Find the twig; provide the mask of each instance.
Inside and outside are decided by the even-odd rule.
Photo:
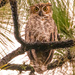
[[[48,70],[51,70],[55,68],[60,67],[67,61],[68,61],[68,58],[63,56],[64,57],[62,57],[59,59],[49,64],[47,67]]]
[[[18,48],[4,57],[0,60],[0,67],[1,67],[6,64],[12,59],[17,56],[24,53],[23,49],[24,51],[24,48],[22,47],[20,47]]]
[[[34,71],[34,68],[33,67],[29,65],[19,64],[7,64],[7,65],[1,68],[2,69],[9,70],[13,70],[26,71]]]

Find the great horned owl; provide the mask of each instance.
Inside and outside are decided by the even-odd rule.
[[[25,30],[25,41],[29,43],[38,42],[36,41],[43,42],[57,41],[57,27],[52,17],[52,13],[51,4],[49,3],[41,3],[37,4],[30,6],[30,16],[27,23]],[[27,53],[30,59],[30,62],[31,64],[34,68],[36,72],[41,73],[47,70],[47,66],[51,61],[53,56],[54,50],[49,50],[43,51],[39,50],[37,51],[34,49],[32,49],[27,52]]]

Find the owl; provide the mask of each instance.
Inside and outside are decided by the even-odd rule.
[[[37,4],[30,6],[30,14],[27,24],[25,28],[25,40],[27,43],[42,42],[48,42],[57,41],[57,27],[52,17],[52,14],[51,3],[40,3],[38,4]],[[50,50],[52,49],[48,50],[45,51],[32,49],[27,52],[27,53],[30,59],[30,63],[34,68],[36,72],[41,73],[42,73],[47,70],[47,67],[48,65],[51,61],[53,57],[54,50]]]

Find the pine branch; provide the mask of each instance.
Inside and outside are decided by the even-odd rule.
[[[51,70],[62,66],[64,63],[68,61],[71,62],[73,58],[72,57],[70,54],[69,56],[67,52],[65,55],[61,57],[57,60],[54,61],[47,66],[47,70]],[[23,64],[8,64],[6,65],[0,69],[11,70],[17,70],[21,72],[22,71],[31,71],[33,73],[34,72],[34,68],[32,66]],[[67,58],[70,57],[72,58]]]
[[[16,39],[20,44],[24,46],[25,44],[25,40],[22,39],[20,33],[19,32],[19,28],[20,26],[18,20],[17,5],[17,1],[15,0],[9,0],[11,6],[12,14],[14,25],[14,35]]]
[[[38,50],[42,49],[40,50],[44,51],[53,49],[64,48],[70,47],[74,45],[75,41],[71,40],[66,40],[68,41],[59,41],[55,42],[43,43],[36,43],[28,44],[24,47],[25,46],[22,46],[18,48],[14,51],[10,53],[4,57],[0,60],[0,67],[6,64],[12,59],[17,56],[23,54],[27,51],[33,49]]]
[[[34,71],[34,68],[32,66],[23,64],[8,64],[6,65],[0,69],[8,70],[12,70],[25,71]]]
[[[75,42],[74,40],[67,40],[63,41],[59,41],[49,42],[42,42],[44,43],[40,42],[30,43],[26,43],[26,47],[25,45],[26,50],[32,49],[39,50],[39,49],[44,50],[45,50],[49,49],[47,50],[52,49],[65,48],[69,47],[74,46]]]
[[[41,49],[43,48],[43,49],[47,49],[47,48],[53,48],[53,45],[55,49],[56,47],[58,48],[59,47],[60,48],[61,47],[61,48],[70,47],[70,45],[72,46],[72,45],[74,45],[74,41],[73,40],[69,40],[64,42],[64,41],[63,42],[61,41],[61,42],[52,42],[52,43],[51,42],[50,43],[45,42],[45,43],[41,43],[41,42],[35,42],[35,43],[26,43],[25,40],[22,39],[20,33],[19,33],[19,27],[20,27],[19,22],[18,22],[18,14],[17,14],[17,3],[16,0],[9,0],[10,1],[11,9],[12,10],[13,22],[14,22],[14,34],[17,41],[23,46],[26,47],[26,49],[32,49],[33,48],[33,49],[38,49],[39,46]],[[57,45],[57,43],[59,44],[59,45]],[[60,45],[62,43],[62,45]],[[57,47],[57,46],[59,46]],[[66,46],[65,46],[66,45]]]
[[[1,67],[6,64],[12,59],[17,56],[24,53],[23,49],[24,51],[24,48],[22,47],[20,47],[18,48],[7,55],[0,60],[0,67]]]

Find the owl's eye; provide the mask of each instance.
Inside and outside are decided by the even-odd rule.
[[[46,5],[43,9],[45,11],[49,10],[48,9]]]
[[[38,7],[35,7],[34,10],[35,11],[37,12],[39,9]]]

